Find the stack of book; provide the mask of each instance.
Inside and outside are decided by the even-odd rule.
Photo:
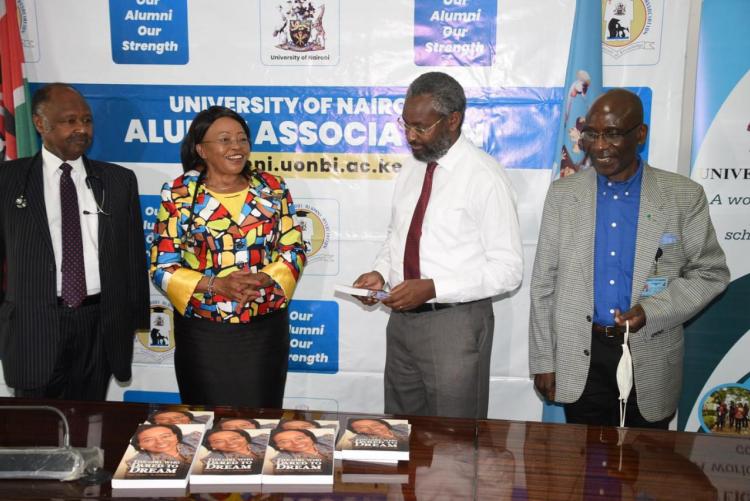
[[[334,451],[338,429],[338,421],[322,421],[282,420],[271,433],[265,458],[262,481],[264,485],[333,485]]]
[[[196,455],[196,451],[202,440],[205,430],[205,424],[157,424],[143,423],[136,428],[125,453],[112,479],[112,489],[146,489],[185,488],[188,483],[188,477]]]
[[[409,461],[409,444],[411,429],[408,420],[386,419],[375,417],[349,417],[346,427],[337,444],[337,457],[348,460],[383,463],[403,461]]]
[[[208,485],[212,486],[229,485],[237,486],[242,485],[257,485],[261,483],[262,468],[269,436],[268,429],[247,429],[223,430],[216,428],[207,432],[192,468],[190,476],[190,485]]]
[[[407,420],[384,419],[376,417],[352,417],[347,419],[345,429],[338,440],[339,422],[334,420],[326,421],[260,419],[249,417],[224,417],[214,423],[212,411],[157,409],[135,431],[112,481],[113,489],[184,489],[189,483],[196,492],[236,490],[248,491],[262,484],[269,486],[269,491],[276,487],[333,485],[334,456],[344,459],[344,481],[403,482],[407,478],[396,463],[409,459],[409,440],[411,428]],[[380,466],[360,467],[351,462],[379,462]]]
[[[214,418],[214,411],[209,411],[195,410],[183,408],[169,407],[162,407],[156,409],[149,413],[148,417],[145,422],[151,424],[202,424],[207,429],[212,427]]]

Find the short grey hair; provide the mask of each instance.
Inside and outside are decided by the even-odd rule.
[[[466,98],[463,87],[452,77],[442,72],[429,72],[420,76],[411,83],[407,91],[406,98],[428,94],[432,95],[432,105],[435,110],[442,115],[448,115],[454,112],[459,112],[463,118],[466,107]]]

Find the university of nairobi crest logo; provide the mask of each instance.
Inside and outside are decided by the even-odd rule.
[[[330,227],[328,222],[319,209],[309,204],[303,204],[297,207],[296,214],[296,219],[302,230],[303,237],[308,263],[312,263],[321,259],[325,260],[326,250],[329,244],[330,234]]]
[[[659,0],[602,0],[603,4],[602,34],[603,48],[605,54],[616,59],[630,52],[641,50],[652,51],[656,49],[656,43],[653,36],[647,36],[653,31],[654,17],[654,2]]]
[[[36,10],[36,0],[16,0],[18,24],[24,53],[25,62],[28,63],[39,61],[39,41]]]
[[[19,2],[16,2],[17,6],[17,15],[19,27],[19,31],[22,33],[28,30],[28,17],[25,5],[23,1]]]
[[[339,231],[340,209],[337,199],[296,199],[295,204],[296,210],[295,221],[301,228],[307,259],[304,272],[306,276],[330,276],[337,275],[339,271],[339,242],[340,236]]]
[[[152,352],[166,352],[171,351],[174,347],[173,312],[169,306],[159,303],[150,305],[150,326],[148,332],[139,332],[137,335],[138,340],[143,347]]]
[[[276,48],[298,52],[318,51],[326,49],[326,33],[324,25],[325,4],[321,3],[316,6],[311,0],[287,0],[286,2],[278,5],[278,9],[280,17],[279,25],[274,29],[273,34],[277,42]]]

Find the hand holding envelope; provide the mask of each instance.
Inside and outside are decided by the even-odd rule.
[[[382,290],[372,290],[361,288],[359,288],[338,284],[334,286],[334,290],[343,293],[352,295],[358,298],[367,298],[379,301],[385,299],[389,296],[389,292]]]
[[[373,305],[383,299],[388,298],[388,293],[384,291],[385,281],[380,273],[372,271],[361,275],[355,281],[352,287],[341,285],[336,285],[335,290],[352,295],[361,302],[366,305]]]

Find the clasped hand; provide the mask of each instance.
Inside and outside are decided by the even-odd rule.
[[[260,296],[259,289],[267,287],[274,283],[270,276],[264,273],[252,273],[248,270],[237,270],[225,276],[215,278],[214,287],[215,292],[227,298],[239,303],[238,309],[248,302],[253,300]]]

